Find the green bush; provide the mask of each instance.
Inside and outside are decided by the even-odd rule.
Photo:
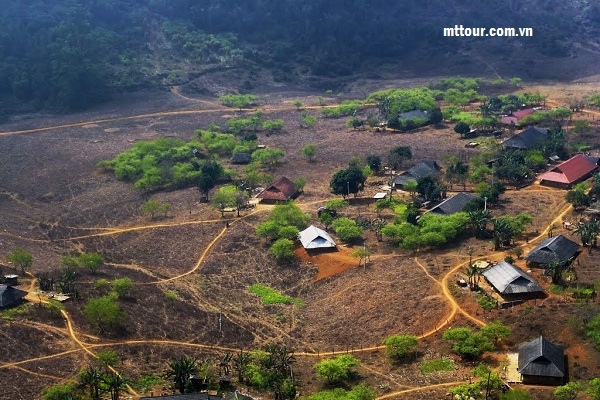
[[[420,365],[420,371],[424,374],[428,374],[443,371],[452,371],[455,369],[455,365],[452,359],[444,357],[425,361]]]
[[[362,228],[356,224],[354,220],[344,217],[340,217],[333,221],[332,225],[335,230],[336,234],[345,242],[350,242],[355,240],[361,237],[362,232]]]
[[[345,354],[332,359],[327,359],[313,365],[318,377],[326,380],[330,384],[338,384],[349,380],[353,378],[355,374],[352,368],[360,365],[360,362],[353,355]]]
[[[262,284],[252,284],[248,289],[249,292],[255,294],[260,297],[263,301],[263,303],[268,305],[273,304],[294,304],[300,306],[304,304],[301,299],[291,297],[280,293],[274,289]]]
[[[386,352],[389,357],[396,359],[400,359],[413,352],[418,344],[418,340],[416,336],[412,335],[391,335],[382,342],[386,347]]]

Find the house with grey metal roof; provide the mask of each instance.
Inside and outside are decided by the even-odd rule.
[[[451,197],[446,199],[434,207],[429,210],[429,212],[446,215],[449,215],[460,212],[472,201],[479,197],[475,194],[464,192],[460,192],[455,195]]]
[[[21,301],[27,294],[27,292],[4,284],[0,285],[0,308],[4,308],[11,307],[18,305]]]
[[[405,171],[398,175],[391,181],[390,186],[397,188],[402,188],[405,183],[410,180],[418,181],[419,179],[427,177],[438,177],[440,174],[441,168],[436,161],[427,160],[417,164]]]
[[[543,266],[555,261],[563,261],[568,262],[577,256],[580,248],[579,244],[570,240],[563,235],[558,235],[547,239],[546,239],[533,249],[528,254],[525,258],[528,262],[534,265]]]
[[[507,139],[500,145],[505,148],[525,149],[524,150],[539,148],[548,137],[550,130],[547,128],[535,127],[531,126],[519,133]]]
[[[303,247],[308,250],[323,249],[328,249],[335,248],[336,244],[329,234],[323,230],[312,225],[307,228],[299,233],[298,237],[301,242]]]
[[[518,356],[518,370],[521,375],[523,384],[539,384],[562,385],[566,376],[565,359],[563,348],[551,342],[542,336],[532,341],[520,345]]]
[[[528,298],[545,297],[542,287],[537,284],[532,277],[528,275],[519,268],[505,261],[503,261],[493,266],[488,268],[481,273],[490,284],[502,297],[508,300],[523,300]]]

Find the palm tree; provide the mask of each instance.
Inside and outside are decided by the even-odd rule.
[[[127,383],[129,381],[118,374],[113,372],[110,372],[103,376],[102,380],[109,390],[111,395],[111,400],[119,400],[121,390]]]
[[[236,356],[233,360],[233,367],[238,373],[238,382],[244,382],[244,376],[247,368],[250,362],[250,354],[240,349]]]
[[[581,241],[583,246],[589,246],[589,251],[590,253],[598,234],[600,234],[600,225],[597,221],[593,220],[586,220],[581,219],[578,223],[575,228],[572,234],[576,234],[580,235]]]
[[[230,375],[230,368],[233,356],[231,352],[227,351],[219,361],[219,368],[221,373],[226,376]]]
[[[81,371],[78,376],[81,384],[85,386],[89,386],[90,392],[90,398],[93,400],[99,400],[100,398],[99,393],[100,385],[103,380],[103,376],[101,371],[90,365],[85,369]]]
[[[551,276],[553,284],[560,285],[562,281],[562,272],[567,265],[568,261],[562,260],[553,260],[548,263],[546,267],[545,274]]]
[[[488,210],[474,210],[474,211],[468,211],[469,223],[475,231],[475,237],[479,238],[485,233],[487,228],[487,224],[489,223],[490,219],[491,212]]]
[[[184,393],[186,385],[187,385],[191,375],[195,373],[197,369],[197,363],[196,359],[189,358],[184,355],[178,358],[173,359],[168,363],[169,369],[165,374],[167,378],[171,378],[173,381],[176,389],[180,391],[180,393]]]

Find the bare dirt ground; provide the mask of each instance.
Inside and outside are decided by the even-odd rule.
[[[189,139],[193,131],[247,112],[225,109],[212,98],[193,98],[188,93],[177,92],[142,94],[88,113],[20,121],[0,126],[0,148],[4,149],[0,172],[0,254],[2,258],[18,245],[34,253],[33,276],[59,267],[61,257],[82,251],[103,253],[109,263],[96,275],[82,271],[78,282],[81,298],[65,304],[65,318],[54,318],[37,306],[11,321],[0,321],[2,343],[10,343],[0,351],[0,381],[28,383],[10,385],[0,395],[0,399],[36,399],[44,386],[72,377],[90,361],[90,354],[113,348],[123,360],[117,370],[135,381],[143,373],[162,373],[169,358],[179,354],[213,358],[227,349],[254,349],[270,343],[285,343],[298,353],[297,374],[305,394],[324,388],[315,377],[311,365],[321,357],[351,351],[364,363],[359,373],[384,398],[440,399],[455,382],[468,382],[470,365],[456,360],[456,371],[423,376],[417,368],[422,359],[451,355],[449,346],[440,340],[446,326],[472,326],[500,318],[515,331],[503,345],[514,350],[519,343],[541,333],[568,346],[567,353],[573,363],[572,378],[588,379],[599,374],[600,357],[581,333],[581,323],[598,310],[596,304],[576,304],[559,298],[486,313],[477,305],[475,295],[465,290],[451,294],[447,284],[460,277],[461,266],[468,260],[466,249],[471,244],[476,258],[502,259],[507,253],[492,254],[492,243],[468,238],[455,245],[413,253],[403,252],[366,234],[367,244],[373,255],[366,268],[357,266],[359,261],[349,256],[350,248],[341,248],[338,252],[311,257],[299,250],[296,262],[277,264],[254,232],[254,227],[265,218],[270,208],[261,206],[237,219],[229,214],[226,218],[199,201],[195,188],[151,195],[174,206],[169,216],[151,221],[140,213],[140,207],[148,197],[94,167],[98,161],[111,158],[137,141],[167,136]],[[309,183],[296,202],[316,219],[316,207],[330,197],[328,183],[331,175],[355,155],[377,154],[384,157],[392,146],[411,145],[415,162],[431,158],[443,163],[447,155],[475,155],[483,149],[466,149],[450,126],[428,127],[408,133],[381,133],[345,128],[345,119],[319,119],[314,129],[299,128],[300,113],[292,103],[298,97],[312,115],[319,116],[318,95],[329,104],[339,101],[328,93],[284,92],[263,98],[260,107],[268,118],[284,118],[286,129],[281,135],[260,135],[260,143],[281,148],[287,153],[284,162],[271,171],[274,176],[305,177]],[[544,237],[546,227],[565,209],[564,191],[534,186],[520,190],[510,190],[492,212],[500,214],[531,213],[535,218],[528,234],[531,246]],[[81,310],[87,298],[104,294],[94,281],[128,276],[136,283],[130,294],[120,302],[129,320],[124,330],[110,335],[98,333],[85,319]],[[416,361],[392,366],[381,348],[382,339],[397,332],[423,336]],[[246,289],[252,283],[264,283],[284,293],[304,300],[305,306],[278,305],[266,306]],[[349,215],[376,215],[367,201],[355,201],[343,212]],[[592,281],[596,276],[596,255],[582,257],[581,274]],[[316,161],[308,162],[299,150],[309,142],[317,145]],[[378,191],[378,184],[368,185],[362,197],[368,198]],[[549,390],[540,390],[539,399],[548,398]],[[349,97],[366,89],[357,85]],[[165,292],[176,292],[176,299],[167,298]],[[233,223],[224,230],[226,219]]]

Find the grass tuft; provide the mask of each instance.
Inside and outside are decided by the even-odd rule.
[[[255,294],[261,298],[265,304],[269,305],[272,304],[294,304],[297,306],[301,306],[305,303],[300,299],[289,296],[282,294],[275,290],[265,285],[261,284],[252,284],[248,289],[249,292]]]

